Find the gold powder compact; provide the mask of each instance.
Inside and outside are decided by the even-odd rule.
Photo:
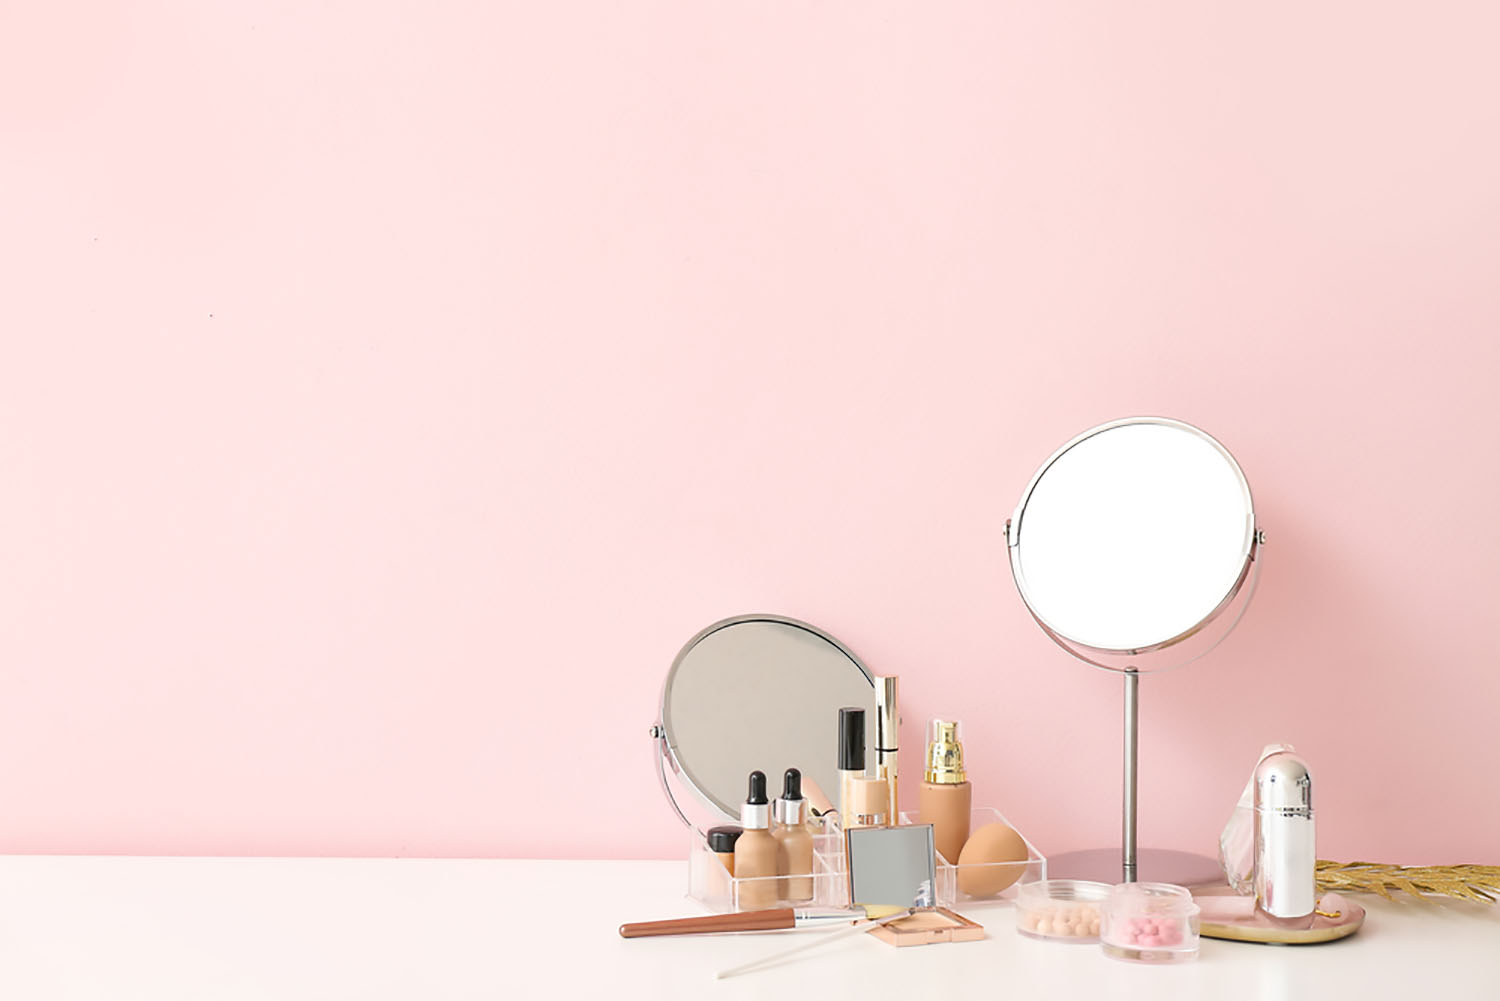
[[[851,909],[863,909],[871,920],[888,919],[870,929],[867,933],[897,947],[984,939],[985,933],[980,925],[945,908],[935,907],[936,851],[932,824],[895,827],[849,828],[845,833],[845,847],[849,878],[849,902]],[[902,911],[911,911],[900,917],[889,917]]]
[[[975,941],[986,937],[982,925],[945,908],[919,910],[906,917],[897,919],[870,931],[871,936],[898,947],[915,946],[941,943]]]

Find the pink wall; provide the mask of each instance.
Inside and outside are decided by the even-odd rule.
[[[1118,685],[1054,649],[1026,617],[1003,563],[1002,522],[1039,459],[1079,429],[1119,415],[1154,411],[1201,423],[1233,449],[1250,475],[1271,541],[1256,605],[1213,660],[1145,684],[1143,839],[1208,850],[1262,742],[1292,740],[1316,766],[1324,854],[1407,862],[1500,861],[1496,655],[1500,282],[1500,18],[1493,4],[783,4],[207,4],[9,4],[0,27],[0,851],[53,852],[674,856],[682,844],[649,770],[647,730],[662,677],[679,645],[708,621],[748,610],[778,611],[820,624],[905,685],[910,748],[927,713],[964,706],[979,791],[1053,852],[1110,840],[1117,829]]]

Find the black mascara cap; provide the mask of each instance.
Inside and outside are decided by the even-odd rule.
[[[845,771],[864,771],[866,767],[865,760],[865,709],[856,707],[844,707],[839,710],[838,753],[838,769]]]

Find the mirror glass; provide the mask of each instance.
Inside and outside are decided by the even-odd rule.
[[[935,906],[935,844],[932,824],[896,827],[853,828],[847,831],[847,849],[851,905],[868,908],[901,908]]]
[[[1010,559],[1020,594],[1039,622],[1055,635],[1101,652],[1133,653],[1160,648],[1187,638],[1226,605],[1243,583],[1253,552],[1255,521],[1249,485],[1231,454],[1207,433],[1181,422],[1160,418],[1133,418],[1096,427],[1068,443],[1041,467],[1024,494],[1009,528]]]
[[[751,770],[766,772],[770,798],[780,795],[784,770],[793,766],[803,771],[805,796],[810,779],[828,796],[837,798],[837,719],[840,706],[858,706],[867,709],[867,761],[874,761],[874,681],[868,669],[842,644],[808,624],[778,616],[752,615],[723,620],[698,633],[680,652],[666,679],[661,706],[661,735],[671,767],[702,802],[723,817],[737,822]],[[688,812],[673,797],[685,820]]]

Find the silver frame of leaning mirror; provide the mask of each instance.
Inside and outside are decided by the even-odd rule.
[[[738,815],[728,811],[701,787],[683,767],[672,744],[668,727],[667,698],[672,682],[685,658],[704,638],[725,628],[746,623],[763,622],[780,624],[804,630],[832,646],[852,662],[869,683],[873,695],[875,684],[873,673],[856,654],[836,639],[809,623],[788,617],[769,613],[752,613],[730,617],[711,624],[698,632],[684,645],[674,659],[662,685],[656,721],[650,727],[657,776],[663,792],[673,810],[686,827],[693,829],[694,825],[682,808],[668,780],[668,768],[696,797],[700,803],[721,819],[736,824],[739,820]]]
[[[1231,452],[1211,434],[1185,422],[1165,417],[1137,416],[1114,420],[1086,430],[1062,445],[1035,471],[1005,528],[1008,563],[1024,606],[1046,635],[1075,658],[1090,665],[1124,676],[1121,875],[1124,882],[1135,882],[1138,873],[1137,814],[1139,703],[1140,668],[1134,664],[1113,664],[1107,658],[1136,658],[1144,654],[1155,654],[1197,639],[1176,662],[1152,668],[1152,672],[1180,667],[1209,653],[1232,631],[1246,612],[1258,582],[1265,534],[1257,522],[1253,496],[1247,476]],[[1057,631],[1032,606],[1017,557],[1025,509],[1038,483],[1055,462],[1078,444],[1111,429],[1151,423],[1186,431],[1209,443],[1228,461],[1239,479],[1247,504],[1247,528],[1240,572],[1226,594],[1202,620],[1175,636],[1139,648],[1125,649],[1100,648],[1074,640]],[[1160,852],[1160,857],[1177,856],[1191,861],[1193,857],[1181,852]],[[1052,865],[1060,870],[1066,863],[1067,855],[1052,858]],[[1237,613],[1225,620],[1224,613],[1240,599]],[[1218,621],[1224,627],[1209,633],[1207,628]],[[1070,853],[1081,857],[1098,854],[1093,852]]]

